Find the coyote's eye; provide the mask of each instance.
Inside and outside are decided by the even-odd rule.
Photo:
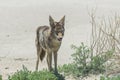
[[[56,35],[60,34],[58,33],[60,32],[56,31]]]

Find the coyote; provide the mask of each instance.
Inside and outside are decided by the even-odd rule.
[[[57,72],[57,53],[61,45],[62,40],[64,35],[65,27],[64,29],[65,20],[65,16],[58,22],[54,21],[54,20],[50,15],[49,17],[49,21],[50,27],[48,26],[41,26],[37,28],[36,33],[36,39],[35,43],[36,41],[37,54],[36,69],[37,70],[38,70],[39,60],[40,58],[41,62],[45,56],[46,53],[47,57],[47,61],[48,69],[49,71],[53,71],[52,64],[52,53],[54,56],[54,67],[56,74]]]

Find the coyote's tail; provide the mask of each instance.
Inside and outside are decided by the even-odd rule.
[[[36,31],[36,44],[39,45],[40,45],[39,40],[39,33],[40,27],[38,27]]]
[[[45,55],[45,52],[42,48],[42,51],[40,55],[40,60],[42,61],[44,59]]]

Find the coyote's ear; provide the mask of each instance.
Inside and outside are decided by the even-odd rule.
[[[52,17],[50,15],[49,18],[49,22],[51,27],[54,26],[54,21]]]
[[[60,21],[59,20],[60,24],[64,26],[65,20],[65,16],[63,16],[63,17]]]

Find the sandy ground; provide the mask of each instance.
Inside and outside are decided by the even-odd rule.
[[[65,32],[65,34],[62,45],[58,53],[59,55],[58,60],[58,64],[60,65],[71,62],[71,56],[70,56],[73,52],[70,47],[71,44],[79,45],[82,41],[89,45],[90,39],[90,33],[91,28],[90,23],[90,18],[88,15],[88,11],[89,11],[93,8],[97,8],[97,9],[96,13],[98,17],[102,15],[105,15],[103,16],[114,14],[114,12],[120,13],[119,12],[120,5],[120,0],[85,0],[58,0],[60,1],[54,0],[49,1],[45,0],[44,1],[36,0],[10,0],[12,1],[6,0],[0,0],[0,49],[0,72],[3,76],[3,80],[4,80],[8,77],[7,76],[22,68],[22,65],[24,65],[30,70],[34,71],[35,69],[36,56],[35,39],[35,31],[38,26],[43,25],[49,25],[48,18],[49,15],[53,16],[54,19],[58,21],[63,15],[66,15]],[[46,60],[45,60],[40,64],[39,69],[46,68]],[[93,80],[96,78],[92,77],[87,79],[89,80]]]

